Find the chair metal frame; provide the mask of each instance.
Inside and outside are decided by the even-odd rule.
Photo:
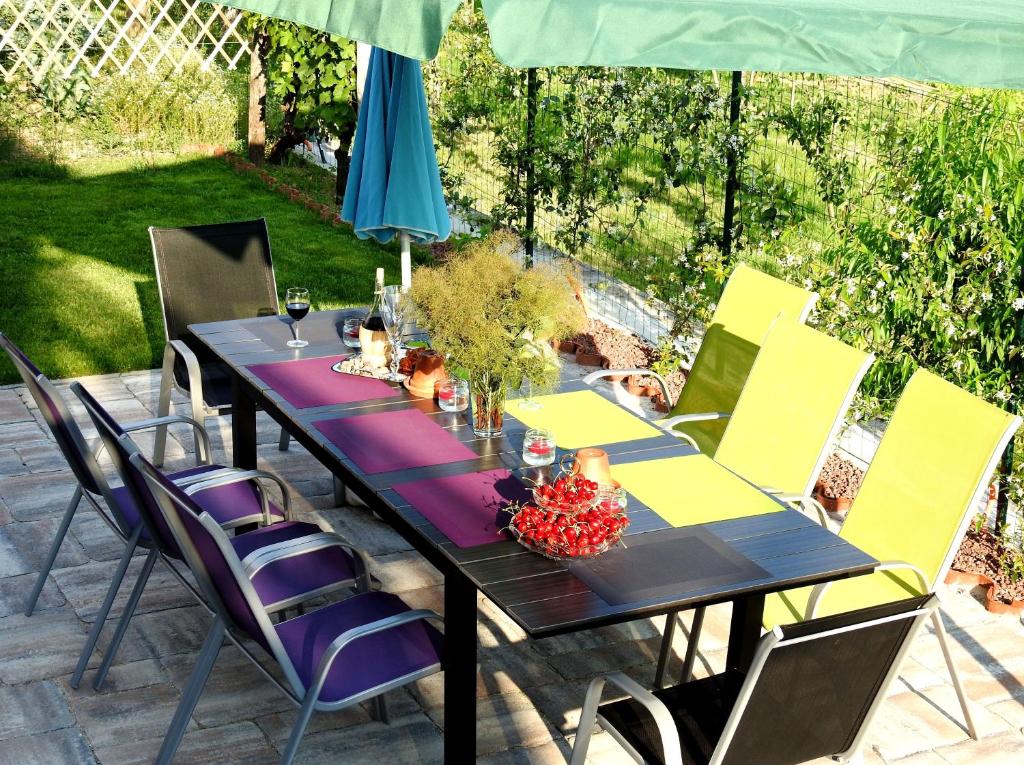
[[[744,679],[735,703],[709,761],[709,765],[722,765],[764,668],[773,650],[905,619],[914,620],[859,726],[849,749],[831,755],[839,762],[856,762],[865,737],[885,698],[887,690],[895,680],[912,642],[927,619],[936,617],[938,606],[936,595],[931,595],[925,603],[913,610],[794,638],[785,638],[781,629],[777,627],[760,638],[751,666]],[[632,758],[642,765],[646,761],[599,712],[600,700],[606,683],[610,683],[640,703],[653,716],[661,737],[665,765],[683,765],[679,735],[670,711],[660,699],[624,673],[616,672],[593,680],[588,688],[569,765],[584,765],[595,723],[608,731]]]
[[[650,369],[636,368],[623,368],[621,369],[600,369],[585,376],[582,381],[588,386],[592,386],[600,380],[611,377],[636,376],[650,377],[656,380],[662,392],[665,402],[671,407],[672,398],[667,381],[662,375]],[[659,425],[672,427],[666,423],[671,422],[675,423],[727,418],[732,413],[718,413],[691,415],[682,415],[666,420],[659,419]],[[799,324],[804,324],[820,298],[819,294],[811,291],[807,301],[796,320]],[[686,371],[692,369],[701,350],[702,343],[691,356],[683,361],[681,368]],[[728,280],[723,290],[722,298],[724,298],[729,285]],[[683,420],[678,417],[692,417],[695,419]],[[714,324],[713,316],[710,324]]]
[[[176,564],[177,554],[163,542],[159,529],[148,514],[144,498],[136,496],[123,459],[141,451],[127,432],[115,433],[106,421],[108,413],[97,409],[97,403],[79,382],[70,387],[83,405],[101,436],[100,448],[107,447],[116,471],[136,503],[142,523],[126,536],[124,528],[114,526],[114,530],[127,546],[122,560],[125,570],[136,548],[141,545],[150,550],[121,615],[93,682],[94,690],[101,690],[154,567],[158,559],[207,611],[214,612]],[[350,580],[342,580],[263,607],[270,613],[279,613],[315,597],[351,587],[361,592],[369,590],[368,560],[364,552],[333,534],[324,533],[290,540],[256,550],[246,557],[259,563],[248,575],[255,575],[260,568],[287,557],[304,554],[328,547],[340,547],[351,553],[357,569],[357,578]],[[260,502],[260,515],[243,516],[219,527],[226,530],[253,523],[263,526],[273,525],[266,483],[274,485],[279,492],[285,521],[291,520],[291,497],[282,478],[265,471],[227,468],[175,479],[173,483],[190,496],[212,489],[238,483],[250,483],[256,491]],[[108,587],[102,619],[96,618],[70,685],[77,688],[100,635],[106,616],[123,580],[124,571],[120,571]],[[147,531],[147,539],[140,537],[143,530]]]
[[[948,672],[964,717],[966,730],[972,739],[977,740],[978,734],[965,690],[950,649],[948,635],[943,622],[940,606],[937,602],[930,618],[939,643]],[[903,570],[912,573],[917,579],[923,593],[931,593],[937,597],[938,585],[943,582],[951,567],[959,546],[955,544],[950,547],[934,578],[930,581],[920,568],[904,561],[883,561],[874,571],[879,572]],[[1010,421],[997,444],[972,493],[972,497],[977,498],[986,489],[1002,455],[1022,423],[1022,418],[1016,417]],[[688,639],[682,674],[683,682],[691,677],[703,624],[703,608],[695,614]],[[670,618],[666,626],[655,681],[657,686],[661,686],[667,666],[676,619]],[[820,604],[827,591],[837,583],[833,581],[817,585],[811,590],[803,619],[815,618]],[[955,539],[962,539],[972,519],[971,509],[975,504],[973,499],[964,509]],[[795,500],[811,503],[820,509],[818,523],[827,528],[827,515],[818,502],[809,496],[785,498],[785,502]]]
[[[317,699],[335,660],[345,646],[356,640],[418,620],[433,621],[443,625],[444,619],[434,611],[423,609],[413,610],[354,628],[339,635],[324,652],[310,687],[304,686],[266,611],[250,582],[243,565],[226,539],[222,530],[210,516],[169,493],[161,483],[155,469],[138,451],[130,459],[131,464],[142,474],[162,514],[197,581],[213,608],[215,620],[206,638],[156,760],[156,765],[168,765],[172,760],[226,637],[300,710],[281,760],[282,765],[292,763],[313,711],[337,711],[371,699],[440,671],[440,662],[337,701],[323,702]],[[203,560],[177,515],[178,510],[191,514],[215,540],[263,634],[272,657],[282,669],[285,679],[284,684],[273,676],[246,644],[248,637],[233,621]]]
[[[814,484],[828,456],[830,450],[845,420],[845,416],[867,372],[875,360],[874,354],[867,354],[862,365],[853,379],[829,430],[815,464],[808,473],[806,483],[798,494],[785,493],[773,487],[759,487],[782,502],[815,518],[823,526],[827,527],[827,515],[820,503],[811,496]],[[668,614],[655,676],[655,685],[661,688],[670,658],[676,624],[680,611]],[[696,442],[686,434],[673,429],[673,425],[683,422],[716,419],[729,416],[732,425],[731,414],[715,413],[703,413],[678,416],[658,423],[668,433],[685,441],[699,451]],[[695,662],[697,647],[695,637],[699,637],[705,617],[705,606],[696,608],[684,662],[683,677],[689,679]],[[756,374],[758,362],[755,358],[748,380]],[[743,397],[742,392],[737,403],[737,409]],[[778,321],[786,319],[780,314]]]
[[[25,605],[24,615],[31,616],[74,517],[83,498],[123,542],[130,543],[132,535],[122,532],[128,525],[118,502],[98,462],[103,450],[102,441],[95,451],[89,447],[64,398],[54,385],[7,336],[0,332],[0,346],[7,352],[34,399],[47,426],[51,431],[67,463],[73,467],[77,460],[86,470],[85,480],[97,488],[98,493],[85,486],[75,470],[77,484]],[[184,424],[192,426],[197,443],[202,442],[209,452],[209,438],[204,428],[192,418],[182,415],[168,415],[124,424],[122,428],[127,432],[136,432],[174,424]],[[115,572],[115,581],[122,579],[135,548],[126,549]],[[96,620],[102,622],[106,617],[113,599],[109,602],[104,601]],[[60,420],[55,419],[44,401],[40,400],[40,393],[51,401]],[[63,425],[70,444],[56,435]],[[196,466],[209,464],[196,452]],[[74,449],[76,455],[67,454],[66,448]]]
[[[170,414],[172,393],[177,392],[189,398],[193,420],[203,423],[206,417],[218,417],[231,415],[231,405],[212,406],[206,403],[203,394],[201,366],[196,354],[180,339],[170,337],[163,280],[159,263],[158,246],[155,233],[164,229],[152,226],[148,229],[153,255],[156,278],[166,342],[161,366],[161,383],[158,401],[158,416]],[[280,309],[270,241],[265,218],[261,218],[251,221],[240,221],[241,224],[263,223],[263,240],[269,265],[269,280],[273,310],[277,313]],[[163,464],[166,446],[166,427],[157,430],[154,463],[157,467]],[[175,362],[179,357],[185,365],[189,384],[187,389],[180,385],[174,375]],[[279,450],[287,451],[290,441],[287,432],[282,429],[279,441]]]

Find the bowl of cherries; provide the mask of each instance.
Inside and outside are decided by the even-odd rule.
[[[539,484],[533,488],[533,503],[511,505],[507,509],[512,515],[508,529],[518,542],[527,548],[555,560],[590,558],[603,553],[618,543],[629,524],[625,511],[626,504],[625,493],[618,487],[602,486],[580,474],[564,471],[551,483]]]

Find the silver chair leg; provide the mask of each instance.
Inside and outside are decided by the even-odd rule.
[[[113,577],[104,600],[97,614],[69,685],[74,689],[78,688],[89,661],[94,651],[105,622],[124,577],[133,555],[142,529],[141,524],[133,533],[127,542],[124,552]]]
[[[162,367],[160,389],[158,403],[157,416],[162,417],[170,414],[171,398],[173,387],[175,354],[169,343],[165,349]],[[160,425],[155,432],[155,444],[153,458],[153,464],[159,467],[164,464],[168,429],[166,425]],[[199,448],[197,443],[197,453]]]
[[[678,612],[674,611],[667,614],[665,628],[659,654],[659,658],[654,681],[654,688],[662,688],[664,685],[664,678],[671,655],[675,629],[678,616]]]
[[[94,679],[93,686],[98,692],[102,687],[132,618],[159,555],[157,549],[151,549],[148,554],[142,570],[139,575],[130,597],[118,622],[117,627]]]
[[[571,755],[570,765],[585,765],[587,755],[593,730],[596,724],[597,713],[606,679],[600,677],[595,679],[589,684],[582,710],[579,724]],[[675,613],[671,613],[668,618],[672,624],[675,620]]]
[[[290,441],[290,436],[288,432],[282,427],[279,439],[279,446],[278,444],[279,451],[286,451],[289,449]]]
[[[705,607],[700,607],[695,610],[687,644],[687,648],[680,682],[684,683],[691,680],[704,620],[706,609]]]
[[[208,633],[173,718],[154,765],[170,765],[183,737],[189,721],[201,695],[223,643],[225,629],[222,621],[218,617]]]
[[[291,765],[294,759],[315,707],[317,693],[308,691],[304,699],[297,719],[292,730],[286,747],[280,761],[280,765]]]
[[[332,476],[334,507],[343,507],[347,505],[347,494],[345,486],[341,480],[336,476]]]
[[[83,488],[78,485],[67,507],[56,535],[49,550],[46,560],[41,569],[26,604],[25,615],[31,617],[49,574],[53,566],[74,515],[83,496]]]
[[[963,712],[968,733],[972,739],[978,740],[978,736],[971,712],[969,708],[969,703],[951,654],[948,643],[948,639],[939,609],[935,609],[932,614],[932,621],[955,691]]]

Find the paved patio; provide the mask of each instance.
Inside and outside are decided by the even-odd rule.
[[[66,684],[121,550],[120,542],[84,505],[74,523],[33,618],[23,617],[23,603],[75,483],[23,387],[0,388],[0,765],[127,764],[152,762],[208,625],[208,617],[167,572],[155,571],[104,692],[92,692],[89,673],[79,692]],[[865,763],[943,764],[1024,762],[1024,627],[1017,619],[989,615],[969,593],[945,592],[947,623],[983,738],[977,743],[966,738],[936,639],[930,632],[920,637],[869,738]],[[533,642],[482,597],[478,613],[481,649],[478,762],[491,764],[566,763],[587,681],[604,670],[621,669],[648,683],[653,675],[660,634],[659,624],[648,620],[573,636]],[[294,719],[294,709],[233,649],[223,650],[178,757],[178,763],[275,763]],[[362,509],[333,507],[331,476],[298,447],[278,453],[276,426],[260,416],[260,466],[284,477],[294,489],[296,514],[333,529],[371,553],[377,578],[415,607],[443,608],[440,577],[395,533]],[[299,754],[302,763],[433,763],[441,760],[443,714],[441,677],[435,676],[415,687],[389,695],[393,721],[387,728],[361,709],[316,716]],[[82,380],[124,422],[154,415],[159,373],[147,371]],[[724,662],[728,607],[711,610],[704,628],[702,673]],[[631,762],[604,733],[595,737],[590,756],[595,763]],[[208,420],[218,461],[228,461],[230,434],[226,420]],[[191,435],[177,431],[169,450],[169,466],[184,464]],[[128,594],[124,586],[113,616]],[[128,577],[142,565],[138,557]]]

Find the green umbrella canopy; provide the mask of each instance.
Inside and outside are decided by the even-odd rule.
[[[974,86],[1024,89],[1024,1],[1018,0],[675,0],[482,0],[494,50],[501,61],[516,67],[569,65],[642,66],[694,69],[815,72],[852,75],[893,76]],[[295,21],[418,59],[436,57],[442,36],[462,0],[229,0],[224,4]]]

